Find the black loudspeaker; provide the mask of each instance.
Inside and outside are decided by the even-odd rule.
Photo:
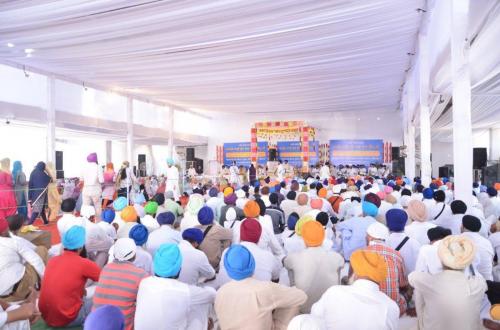
[[[269,148],[269,161],[276,161],[277,159],[277,150],[275,148],[271,148],[270,150]]]
[[[195,169],[198,174],[203,174],[204,167],[204,163],[202,159],[196,158],[194,158],[194,165]]]
[[[454,170],[453,165],[448,164],[448,165],[441,166],[438,171],[439,177],[445,177],[449,178],[454,176]]]
[[[61,151],[56,151],[55,154],[55,160],[56,174],[56,178],[59,179],[64,179],[63,160],[63,152]]]
[[[144,154],[138,154],[138,162],[139,176],[141,177],[143,177],[147,176],[146,171],[146,155]]]
[[[195,149],[193,148],[186,148],[186,161],[195,161]]]
[[[401,158],[395,159],[393,155],[392,170],[393,175],[397,176],[401,176],[405,175],[405,162],[403,158]]]
[[[400,148],[398,147],[392,147],[392,159],[399,159],[400,157]]]
[[[473,148],[473,168],[476,169],[481,169],[487,165],[487,149],[485,148]]]

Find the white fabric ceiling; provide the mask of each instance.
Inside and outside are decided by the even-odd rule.
[[[62,1],[22,0],[16,1],[0,1],[0,58],[110,88],[121,88],[157,100],[204,111],[259,113],[295,113],[345,111],[384,111],[398,109],[400,99],[400,88],[409,64],[408,52],[413,52],[421,15],[416,9],[425,5],[425,0],[381,0],[359,1],[336,0],[254,1],[194,1],[68,0]],[[35,49],[31,57],[24,55],[25,48]],[[6,47],[7,43],[16,44],[13,48]]]

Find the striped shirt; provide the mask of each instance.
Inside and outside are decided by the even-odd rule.
[[[400,309],[400,315],[402,315],[406,312],[407,304],[406,300],[400,292],[400,288],[407,287],[408,283],[405,273],[404,262],[401,253],[385,245],[378,243],[367,246],[367,250],[375,252],[383,257],[387,264],[387,276],[385,282],[380,283],[380,290],[385,293],[393,300],[397,303]]]
[[[103,305],[112,305],[121,309],[125,317],[125,329],[129,330],[133,329],[137,294],[141,280],[149,276],[146,272],[129,262],[121,262],[116,261],[108,264],[102,269],[93,299],[93,310]]]

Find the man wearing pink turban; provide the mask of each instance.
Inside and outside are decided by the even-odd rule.
[[[87,156],[87,162],[83,169],[83,174],[81,178],[84,182],[84,186],[82,192],[82,205],[93,205],[95,209],[97,218],[100,219],[101,211],[101,200],[102,190],[101,186],[104,182],[103,172],[102,168],[98,164],[97,157],[97,153],[92,153]]]
[[[427,221],[427,210],[425,205],[423,202],[416,200],[411,200],[408,205],[407,212],[409,217],[413,222],[405,228],[405,233],[411,238],[416,239],[421,245],[430,244],[429,239],[427,235],[427,231],[432,228],[436,227],[436,225]]]

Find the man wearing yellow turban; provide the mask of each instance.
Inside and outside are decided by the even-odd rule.
[[[387,275],[387,266],[383,257],[374,252],[368,251],[364,249],[358,249],[350,256],[351,269],[353,273],[354,282],[350,286],[336,285],[329,288],[316,303],[312,306],[311,311],[312,315],[322,319],[327,329],[397,329],[399,320],[399,309],[397,304],[385,294],[380,291],[379,284],[384,282]]]
[[[417,312],[419,329],[482,329],[480,316],[482,303],[487,287],[485,279],[472,269],[471,264],[476,254],[476,249],[472,240],[462,235],[451,235],[439,241],[438,254],[443,266],[443,271],[434,275],[423,272],[414,272],[409,275],[409,283],[413,287]],[[471,269],[471,275],[465,273],[464,269]]]

